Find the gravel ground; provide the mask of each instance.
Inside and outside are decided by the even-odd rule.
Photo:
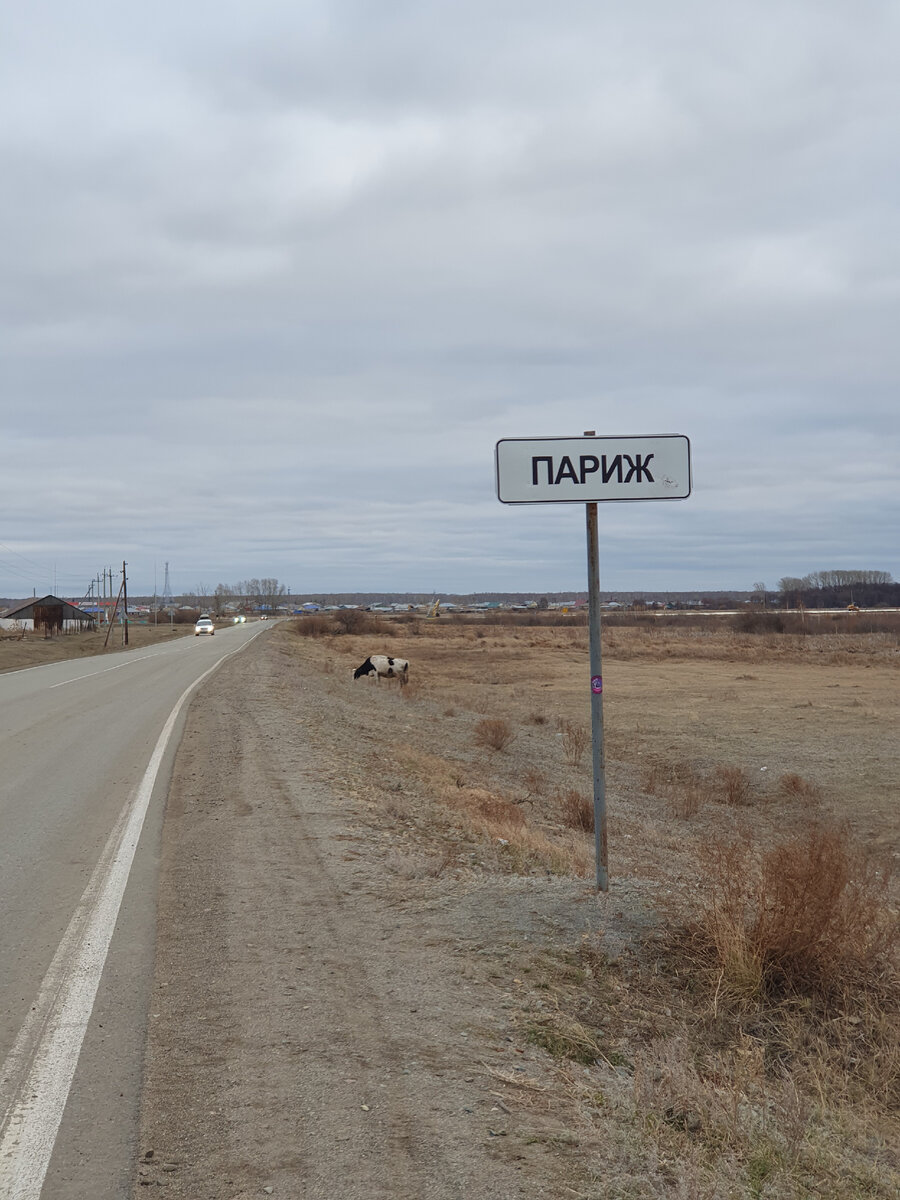
[[[583,880],[452,873],[398,834],[396,819],[340,786],[342,754],[348,774],[362,771],[361,738],[371,747],[372,729],[362,730],[349,691],[320,673],[298,674],[297,661],[275,637],[265,637],[223,667],[191,707],[169,797],[164,836],[158,938],[135,1196],[163,1184],[167,1195],[220,1200],[261,1195],[402,1200],[578,1196],[584,1167],[568,1108],[545,1054],[527,1043],[515,1026],[516,965],[523,954],[557,942],[569,944],[614,916]]]

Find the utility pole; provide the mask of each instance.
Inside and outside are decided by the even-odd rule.
[[[123,559],[122,568],[123,613],[124,628],[123,643],[126,647],[129,643],[128,618],[127,593],[127,585],[126,568],[127,564]]]
[[[169,562],[165,561],[165,572],[164,585],[162,599],[162,604],[164,611],[168,610],[170,617],[170,631],[174,630],[174,606],[170,584],[169,575]]]

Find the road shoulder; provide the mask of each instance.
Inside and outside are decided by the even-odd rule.
[[[564,1103],[548,1085],[546,1056],[520,1038],[513,1023],[516,948],[537,945],[564,920],[568,937],[591,923],[582,881],[451,878],[435,870],[398,871],[396,834],[360,802],[347,796],[306,733],[311,723],[331,719],[344,725],[348,772],[360,770],[350,712],[330,696],[327,677],[297,677],[295,663],[269,638],[223,666],[191,707],[175,768],[164,826],[158,930],[135,1196],[160,1183],[170,1196],[233,1198],[263,1194],[359,1198],[568,1196],[581,1170]]]

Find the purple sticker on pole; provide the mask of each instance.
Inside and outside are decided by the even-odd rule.
[[[603,689],[602,678],[601,676],[593,676],[591,679],[591,689],[593,694],[602,694]]]

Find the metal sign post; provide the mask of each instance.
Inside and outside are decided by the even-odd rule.
[[[586,522],[588,567],[592,750],[596,884],[598,891],[608,891],[608,854],[605,775],[605,752],[603,714],[603,698],[599,566],[597,503],[586,503]]]
[[[594,431],[586,431],[582,438],[501,439],[496,445],[495,457],[498,500],[508,504],[561,502],[585,504],[588,566],[592,746],[596,872],[597,891],[608,891],[607,833],[597,502],[688,498],[691,491],[690,444],[682,434],[653,437],[596,437]]]

